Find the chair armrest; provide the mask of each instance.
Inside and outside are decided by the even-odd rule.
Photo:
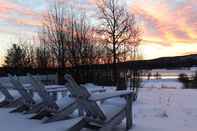
[[[100,92],[105,92],[106,90],[107,89],[99,88],[86,88],[89,92],[93,93]]]
[[[97,101],[109,99],[115,97],[125,96],[132,95],[133,92],[131,91],[125,90],[127,91],[118,91],[106,92],[97,94],[93,94],[87,99],[93,101]]]
[[[106,91],[106,89],[99,87],[93,87],[95,88],[90,87],[90,88],[83,85],[80,85],[80,87],[83,87],[87,89],[89,93],[90,92],[91,93],[104,92]]]

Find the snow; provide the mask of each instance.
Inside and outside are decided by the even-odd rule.
[[[119,96],[128,95],[132,93],[131,91],[115,91],[117,92],[111,91],[107,91],[109,92],[105,92],[101,94],[99,93],[97,93],[90,97],[89,100],[93,101],[104,100],[113,98]]]
[[[74,124],[75,122],[79,121],[80,118],[76,119],[66,120],[58,122],[47,124],[42,124],[41,121],[35,120],[31,120],[27,118],[31,117],[28,115],[16,114],[18,113],[14,114],[9,113],[10,109],[0,109],[0,130],[3,131],[17,131],[15,130],[22,131],[65,131],[65,129],[69,128],[69,126]]]
[[[143,88],[145,89],[141,89],[139,95],[139,99],[134,104],[134,127],[132,131],[196,131],[197,127],[196,123],[197,119],[197,105],[195,101],[195,100],[197,96],[197,90],[172,89],[168,89],[162,88],[161,89],[155,88]]]
[[[144,80],[142,86],[146,88],[140,88],[139,95],[137,101],[133,103],[134,127],[129,131],[196,131],[197,127],[197,105],[196,101],[197,95],[197,90],[193,89],[182,89],[182,84],[175,80]],[[9,111],[13,109],[8,109],[0,108],[0,131],[17,131],[15,130],[26,131],[28,130],[33,131],[64,131],[71,125],[78,121],[80,119],[74,119],[66,120],[54,123],[42,124],[42,121],[36,120],[32,120],[28,119],[32,115],[26,115],[17,113],[15,114],[10,114]],[[122,131],[125,126],[125,119],[122,124],[117,127],[114,131]],[[104,87],[108,90],[112,90],[114,88]],[[0,101],[4,98],[0,93]],[[87,86],[93,87],[93,85],[89,84]],[[118,102],[116,98],[115,102]]]
[[[163,78],[178,78],[178,75],[183,73],[184,74],[188,74],[186,75],[190,76],[194,75],[197,70],[196,66],[195,68],[193,67],[194,68],[182,69],[155,69],[150,71],[152,75],[156,75],[154,74],[159,73],[162,77]]]
[[[153,80],[145,80],[143,81],[141,86],[147,88],[147,87],[150,88],[150,87],[153,88],[175,88],[179,89],[183,88],[183,84],[181,83],[176,79],[165,79],[155,80],[151,79]]]

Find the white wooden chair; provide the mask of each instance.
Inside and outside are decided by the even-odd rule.
[[[18,80],[16,79],[18,78],[11,76],[9,73],[8,76],[10,80],[10,81],[12,84],[15,90],[16,89],[18,91],[21,96],[21,98],[18,98],[22,100],[22,104],[20,105],[15,109],[11,111],[11,113],[16,112],[22,112],[30,109],[36,102],[33,98],[33,94],[29,93],[27,89],[26,90],[22,83]]]
[[[50,95],[49,94],[45,88],[45,87],[39,80],[35,79],[32,75],[28,74],[27,75],[27,76],[29,79],[34,89],[38,94],[41,97],[42,101],[42,102],[34,106],[29,112],[30,113],[38,113],[31,118],[34,119],[41,119],[45,117],[46,116],[52,116],[51,112],[52,113],[56,113],[59,109],[59,107],[56,102],[56,99]]]
[[[4,87],[0,82],[0,92],[4,95],[4,99],[1,103],[0,101],[0,107],[6,107],[7,106],[15,100],[15,99],[10,93],[6,87]]]
[[[38,80],[37,80],[34,78],[29,74],[26,76],[28,76],[31,82],[33,87],[37,90],[39,95],[40,95],[43,100],[43,102],[38,105],[35,105],[35,108],[32,108],[31,112],[37,113],[36,115],[31,118],[34,119],[41,119],[45,117],[46,116],[50,117],[43,122],[46,123],[62,120],[68,118],[70,114],[71,114],[78,108],[78,104],[75,101],[75,99],[68,97],[70,96],[65,96],[61,99],[56,101],[50,97],[46,90],[44,85]],[[96,89],[91,88],[90,91],[91,92],[95,93],[96,92],[101,92],[105,91],[105,89],[99,88],[94,88]],[[61,100],[65,101],[63,105],[59,106],[57,103],[59,102],[57,101],[63,101]],[[65,88],[67,87],[66,85]]]
[[[132,127],[132,92],[130,91],[116,91],[108,92],[93,94],[89,92],[86,88],[82,87],[79,86],[73,79],[70,75],[66,74],[65,79],[69,84],[68,88],[72,95],[76,100],[79,106],[85,110],[84,120],[81,122],[81,126],[76,125],[71,128],[70,127],[70,131],[75,131],[73,130],[79,131],[84,127],[96,127],[103,131],[108,131],[112,129],[112,127],[113,127],[121,123],[124,118],[126,118],[126,128],[129,129]],[[102,100],[106,100],[111,98],[111,102],[107,101],[106,101],[102,104],[99,105],[97,102]],[[117,102],[117,98],[119,102],[118,104]]]

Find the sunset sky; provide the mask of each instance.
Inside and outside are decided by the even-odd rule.
[[[143,32],[142,36],[143,40],[140,46],[141,51],[146,59],[150,59],[165,56],[170,56],[190,54],[197,53],[197,0],[127,0],[127,4],[130,12],[135,13],[138,23],[138,25],[142,27]],[[32,37],[36,35],[42,20],[42,16],[46,11],[49,4],[52,0],[0,0],[0,66],[3,61],[3,58],[7,50],[10,46],[15,41],[17,37],[28,39],[32,39]],[[94,16],[95,6],[95,0],[60,0],[69,2],[81,9],[86,9],[88,14]]]

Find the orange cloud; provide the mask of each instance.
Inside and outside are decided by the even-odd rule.
[[[24,25],[37,26],[35,27],[39,26],[42,26],[42,22],[38,20],[26,19],[16,19],[16,23],[20,25]]]
[[[88,3],[93,4],[95,4],[99,1],[97,0],[88,0]]]
[[[2,56],[0,56],[0,67],[3,65],[4,61],[4,57]]]

